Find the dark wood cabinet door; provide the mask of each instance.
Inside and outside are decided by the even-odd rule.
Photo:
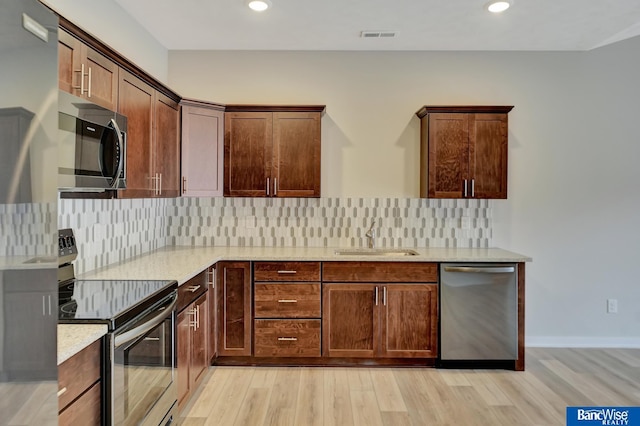
[[[177,391],[178,395],[177,400],[180,407],[184,406],[188,399],[190,388],[190,375],[191,339],[191,324],[193,313],[190,308],[186,308],[177,315],[177,333],[176,338],[177,354],[176,359]]]
[[[468,178],[469,172],[468,168],[469,152],[468,121],[468,114],[433,113],[429,115],[428,132],[428,198],[464,198],[464,181]]]
[[[117,110],[117,102],[119,78],[119,66],[65,31],[59,29],[58,36],[58,55],[59,89],[89,100],[96,104],[112,110]]]
[[[379,310],[376,304],[376,284],[323,284],[323,356],[336,357],[361,357],[370,358],[374,356],[379,343]]]
[[[155,190],[155,178],[153,170],[154,160],[152,146],[152,130],[154,102],[154,89],[130,73],[122,71],[120,75],[118,102],[118,112],[126,116],[128,120],[127,127],[126,179],[127,189],[118,191],[118,196],[124,198],[153,197]]]
[[[478,198],[507,199],[508,133],[508,122],[507,114],[469,114],[469,145],[470,149],[469,164],[471,182],[469,190],[469,197]]]
[[[119,78],[119,66],[98,52],[90,48],[85,46],[86,79],[87,90],[86,97],[94,103],[102,106],[113,111],[117,109],[117,102]]]
[[[156,91],[155,93],[154,136],[154,151],[155,163],[154,174],[157,174],[157,190],[154,195],[161,197],[176,197],[180,195],[180,150],[179,127],[179,105],[174,101],[168,97]]]
[[[218,356],[251,356],[252,352],[251,347],[252,326],[251,315],[251,270],[249,262],[219,262],[216,267],[217,292],[218,304]]]
[[[65,31],[59,29],[58,34],[58,67],[59,89],[80,97],[80,89],[81,69],[82,55],[81,51],[83,46],[82,42]]]
[[[73,426],[77,425],[90,426],[100,426],[102,423],[102,402],[101,383],[96,383],[73,403],[60,413],[58,417],[58,426]]]
[[[273,112],[273,162],[271,175],[273,180],[273,195],[277,197],[320,197],[321,136],[320,113],[292,112]]]
[[[270,178],[272,153],[272,113],[256,112],[233,112],[225,114],[224,143],[224,196],[239,196],[258,197],[271,196],[273,183]]]
[[[224,142],[224,112],[220,109],[213,109],[205,104],[197,106],[190,103],[182,104],[182,196],[223,196],[223,174],[224,166],[223,162]]]
[[[380,285],[382,296],[381,311],[382,332],[380,357],[404,358],[410,357],[423,358],[437,358],[437,284],[393,284]]]
[[[216,278],[216,270],[217,264],[209,268],[208,281],[209,290],[207,299],[208,301],[208,316],[209,320],[208,331],[208,346],[209,344],[208,355],[209,364],[210,366],[217,355],[217,303]]]
[[[208,291],[191,305],[195,311],[195,326],[192,328],[190,374],[189,373],[190,385],[190,389],[195,389],[197,384],[206,372],[209,364],[207,343],[208,327],[208,312],[207,308],[208,304]]]

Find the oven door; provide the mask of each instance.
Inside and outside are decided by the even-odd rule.
[[[113,349],[111,383],[111,418],[106,424],[119,425],[165,425],[171,423],[176,406],[177,396],[175,381],[175,308],[177,293],[173,293],[161,303],[140,318],[132,321],[134,323],[120,332],[116,331],[113,340]]]

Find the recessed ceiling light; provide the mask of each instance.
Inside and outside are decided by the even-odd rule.
[[[253,10],[256,11],[261,12],[267,10],[272,4],[270,0],[247,0],[246,4]]]
[[[505,0],[501,0],[503,1],[493,1],[489,2],[486,6],[488,11],[494,13],[499,13],[503,12],[509,8],[513,2]]]

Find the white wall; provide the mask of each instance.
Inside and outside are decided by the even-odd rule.
[[[167,68],[168,50],[163,46],[118,4],[114,1],[96,0],[39,0],[67,19],[85,30],[137,65],[163,83],[167,83],[168,72]]]
[[[516,105],[510,116],[509,200],[492,201],[494,245],[533,256],[534,261],[527,265],[527,334],[529,344],[558,345],[640,345],[640,287],[635,266],[640,259],[640,233],[637,221],[640,209],[640,168],[637,164],[640,154],[637,132],[640,90],[635,74],[640,67],[640,38],[636,38],[589,52],[304,52],[174,51],[169,52],[169,85],[184,96],[225,103],[327,104],[327,111],[323,121],[322,184],[324,197],[418,197],[419,125],[414,113],[424,104],[501,104]],[[619,314],[606,314],[606,298],[618,298]]]

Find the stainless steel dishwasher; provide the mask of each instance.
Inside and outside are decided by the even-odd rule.
[[[440,267],[441,338],[441,361],[484,360],[516,360],[518,355],[517,264],[475,263],[443,263]]]

